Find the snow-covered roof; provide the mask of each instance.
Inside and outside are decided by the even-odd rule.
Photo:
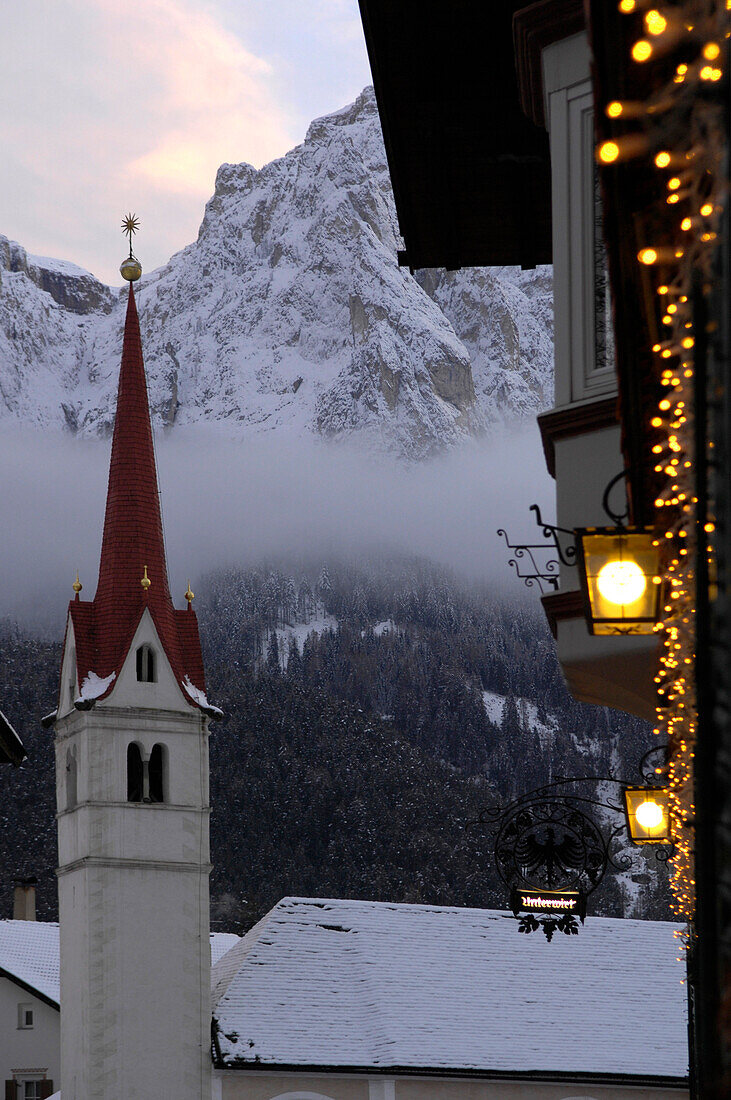
[[[214,966],[233,946],[239,942],[240,937],[233,933],[214,932],[210,934],[211,948],[211,962]]]
[[[228,1065],[274,1065],[491,1072],[496,1074],[625,1075],[639,1079],[687,1077],[686,995],[674,924],[589,917],[577,936],[555,935],[550,944],[540,932],[522,936],[512,914],[484,910],[341,900],[285,898],[216,965],[211,978],[222,1060]]]
[[[60,1004],[59,927],[57,923],[20,920],[0,920],[0,968],[55,1003]],[[236,934],[215,932],[210,935],[212,965],[221,959],[240,939]]]
[[[59,976],[59,924],[24,920],[0,920],[0,968],[34,989],[58,1005],[60,999]]]

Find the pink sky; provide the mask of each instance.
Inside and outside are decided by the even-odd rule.
[[[0,124],[4,155],[0,178],[0,233],[19,241],[28,251],[72,261],[117,286],[125,245],[118,225],[127,209],[135,210],[143,223],[135,248],[148,272],[195,238],[219,163],[246,161],[258,167],[285,152],[303,138],[309,120],[350,102],[370,79],[356,0],[133,0],[26,0],[3,10],[4,61],[0,77],[3,108]]]

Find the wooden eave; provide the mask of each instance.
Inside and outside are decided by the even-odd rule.
[[[497,0],[484,9],[470,0],[398,0],[359,0],[399,222],[405,246],[399,262],[412,268],[435,267],[455,268],[490,265],[517,265],[528,267],[551,262],[550,156],[547,135],[525,116],[520,106],[514,60],[511,20],[520,3]]]

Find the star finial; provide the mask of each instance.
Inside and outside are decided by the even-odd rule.
[[[142,271],[141,265],[133,253],[132,244],[132,237],[138,230],[140,225],[140,221],[135,214],[130,212],[123,218],[121,226],[124,234],[128,236],[129,242],[129,256],[125,259],[120,267],[120,272],[125,280],[132,282],[137,280],[141,277]]]
[[[130,212],[124,218],[121,226],[124,234],[128,236],[130,249],[130,256],[133,256],[132,247],[132,236],[136,233],[140,226],[140,222],[136,215]]]

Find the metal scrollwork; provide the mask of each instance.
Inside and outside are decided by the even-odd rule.
[[[668,745],[659,745],[652,748],[645,753],[639,762],[638,769],[640,775],[645,786],[658,788],[666,786],[668,782]]]
[[[511,888],[515,886],[537,890],[564,890],[577,889],[587,894],[594,890],[603,876],[608,860],[607,844],[594,821],[567,798],[541,799],[517,804],[502,820],[495,845],[496,867],[504,883]]]
[[[530,913],[519,918],[519,926],[518,931],[522,933],[529,933],[541,929],[549,943],[551,941],[555,932],[560,931],[567,935],[577,935],[579,930],[577,919],[570,914],[566,914],[562,917],[536,916]]]
[[[629,519],[630,512],[628,503],[625,497],[625,510],[620,513],[615,512],[609,504],[611,493],[615,486],[628,477],[631,471],[624,469],[609,481],[604,491],[602,499],[602,506],[606,514],[615,526],[620,529],[625,527]]]
[[[538,504],[532,504],[529,509],[535,514],[537,525],[547,542],[532,544],[511,544],[507,532],[501,528],[497,531],[498,536],[503,537],[507,547],[514,555],[508,562],[527,587],[537,586],[543,594],[547,588],[557,592],[559,585],[559,577],[558,572],[560,564],[568,566],[574,565],[576,560],[576,549],[573,539],[575,532],[544,522]],[[559,538],[559,534],[571,535],[571,541],[563,544]]]

